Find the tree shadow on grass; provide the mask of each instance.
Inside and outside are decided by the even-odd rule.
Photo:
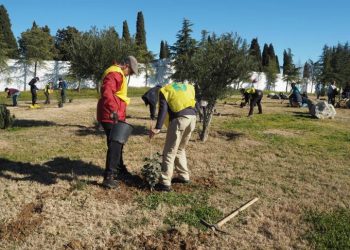
[[[317,117],[315,117],[311,115],[309,115],[311,114],[307,112],[303,112],[293,111],[292,114],[296,117],[311,119],[317,119]]]
[[[0,178],[6,178],[11,180],[20,181],[36,182],[42,184],[46,185],[50,185],[55,184],[57,180],[61,180],[72,181],[75,177],[84,176],[102,176],[103,171],[100,167],[95,165],[91,163],[84,162],[80,160],[72,160],[68,158],[62,157],[57,157],[52,160],[46,162],[42,164],[34,164],[23,162],[18,162],[9,160],[4,158],[0,158]],[[17,175],[23,175],[21,176],[15,176]]]
[[[132,135],[149,135],[149,128],[145,127],[146,126],[137,125],[133,125],[133,128]]]
[[[35,120],[19,119],[15,119],[13,125],[13,127],[29,128],[30,127],[42,127],[51,126],[55,126],[58,125],[54,122],[43,120]]]

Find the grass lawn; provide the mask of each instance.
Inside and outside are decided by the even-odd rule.
[[[68,93],[74,100],[57,109],[57,104],[43,105],[38,109],[29,109],[29,96],[23,95],[17,108],[8,107],[17,119],[14,127],[0,132],[0,249],[217,249],[303,249],[307,248],[328,249],[350,249],[350,162],[350,110],[338,109],[334,120],[311,119],[306,109],[289,108],[275,100],[263,99],[263,114],[247,118],[248,108],[238,108],[238,95],[218,104],[208,141],[204,143],[199,140],[199,124],[187,148],[188,161],[192,181],[190,185],[173,184],[174,193],[151,192],[142,186],[141,171],[144,158],[162,150],[165,138],[165,130],[149,142],[147,134],[150,126],[149,114],[140,97],[144,91],[135,90],[128,112],[128,122],[134,125],[134,133],[124,148],[124,161],[135,177],[127,181],[121,181],[118,190],[105,190],[100,185],[105,162],[106,144],[104,133],[95,129],[96,99],[91,91],[83,94]],[[217,235],[209,231],[199,223],[200,218],[213,223],[254,197],[258,197],[259,201],[225,224],[222,229],[229,235]]]

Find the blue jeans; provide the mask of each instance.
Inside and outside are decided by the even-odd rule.
[[[19,92],[12,95],[13,106],[17,106],[17,102],[18,96],[21,94]]]

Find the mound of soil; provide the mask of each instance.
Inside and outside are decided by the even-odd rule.
[[[32,233],[40,226],[43,221],[43,218],[41,214],[43,210],[43,203],[40,201],[35,203],[34,202],[26,204],[18,215],[14,220],[10,221],[6,224],[0,225],[0,240],[4,240],[17,241],[22,240]]]

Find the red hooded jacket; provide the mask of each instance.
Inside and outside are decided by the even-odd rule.
[[[99,122],[114,123],[110,116],[113,111],[118,114],[118,120],[125,121],[126,117],[126,103],[114,94],[121,89],[123,79],[121,74],[116,72],[111,72],[105,76],[101,88],[101,96],[98,102],[97,107],[97,119]]]

